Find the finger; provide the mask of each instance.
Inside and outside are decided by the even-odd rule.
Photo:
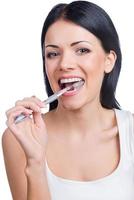
[[[44,102],[43,102],[38,98],[34,95],[31,97],[25,98],[22,100],[31,100],[35,102],[36,104],[37,102],[37,105],[43,108],[45,106]]]
[[[31,100],[27,99],[28,100],[20,100],[16,102],[16,106],[22,106],[29,109],[33,110],[35,112],[41,112],[41,107],[35,102]]]
[[[24,108],[23,109],[14,111],[15,112],[10,113],[7,119],[7,120],[10,124],[15,123],[15,119],[20,115],[23,114],[27,117],[28,116],[30,116],[31,112],[28,110]]]
[[[25,119],[20,123],[18,123],[16,124],[14,120],[17,116],[21,114],[21,112],[19,111],[17,111],[13,113],[12,114],[8,119],[7,122],[8,129],[9,128],[16,138],[20,143],[23,142],[26,144],[26,143],[30,138],[31,140],[31,134],[29,134],[31,132],[30,123],[31,125],[31,119],[28,117]],[[25,115],[27,114],[25,113],[24,113]],[[27,134],[25,133],[29,133]]]
[[[30,98],[32,98],[32,100],[36,102],[39,106],[44,107],[44,103],[38,98],[34,95]]]
[[[17,106],[15,107],[14,107],[6,111],[6,114],[7,118],[10,114],[10,113],[14,112],[18,110],[18,111],[21,110],[28,112],[30,115],[33,111],[32,110],[25,108],[22,106]]]
[[[11,130],[11,131],[16,133],[17,131],[17,127],[15,123],[15,118],[21,114],[22,114],[22,110],[21,111],[19,110],[12,112],[9,116],[6,123],[7,125]],[[28,114],[25,112],[23,112],[26,116]]]
[[[42,117],[42,114],[40,113],[35,112],[37,113],[33,113],[33,120],[37,127],[44,127],[45,125],[44,121]]]
[[[13,111],[15,111],[15,107],[13,107],[9,109],[5,112],[6,116],[8,116],[10,112],[11,113]]]

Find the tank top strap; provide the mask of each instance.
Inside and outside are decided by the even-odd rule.
[[[119,132],[120,149],[122,155],[121,156],[122,158],[125,162],[126,164],[126,158],[129,162],[131,159],[133,163],[134,161],[134,119],[133,115],[130,111],[120,110],[115,109],[117,124]]]

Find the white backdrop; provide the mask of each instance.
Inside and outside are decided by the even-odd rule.
[[[5,111],[12,106],[16,100],[28,96],[35,95],[44,100],[46,97],[45,89],[43,80],[42,65],[40,42],[41,29],[45,18],[49,10],[57,3],[61,3],[60,1],[54,0],[44,1],[46,0],[24,0],[20,1],[16,0],[5,0],[0,3],[0,138],[3,132],[6,127],[5,123],[6,119],[5,115]],[[134,93],[133,89],[134,81],[134,70],[133,57],[134,31],[133,22],[134,16],[132,0],[123,0],[125,1],[117,0],[110,1],[104,0],[92,0],[92,2],[97,3],[107,11],[113,20],[119,34],[123,56],[123,61],[122,70],[117,89],[116,96],[122,107],[124,109],[134,112]],[[4,167],[1,145],[0,146],[0,199],[5,200],[11,200],[11,197]],[[66,0],[61,2],[67,3],[71,1]]]

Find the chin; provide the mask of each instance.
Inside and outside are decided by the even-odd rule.
[[[72,102],[68,103],[61,103],[61,107],[65,110],[72,111],[74,111],[82,109],[83,106],[85,106],[81,103],[77,103],[79,102],[71,103]]]

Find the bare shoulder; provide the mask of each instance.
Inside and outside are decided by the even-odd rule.
[[[20,145],[12,133],[9,129],[6,129],[2,137],[2,145],[4,158],[6,170],[7,175],[9,183],[13,198],[15,200],[19,199],[20,200],[26,200],[26,189],[27,187],[26,182],[27,184],[26,177],[24,171],[26,164],[25,154]]]

